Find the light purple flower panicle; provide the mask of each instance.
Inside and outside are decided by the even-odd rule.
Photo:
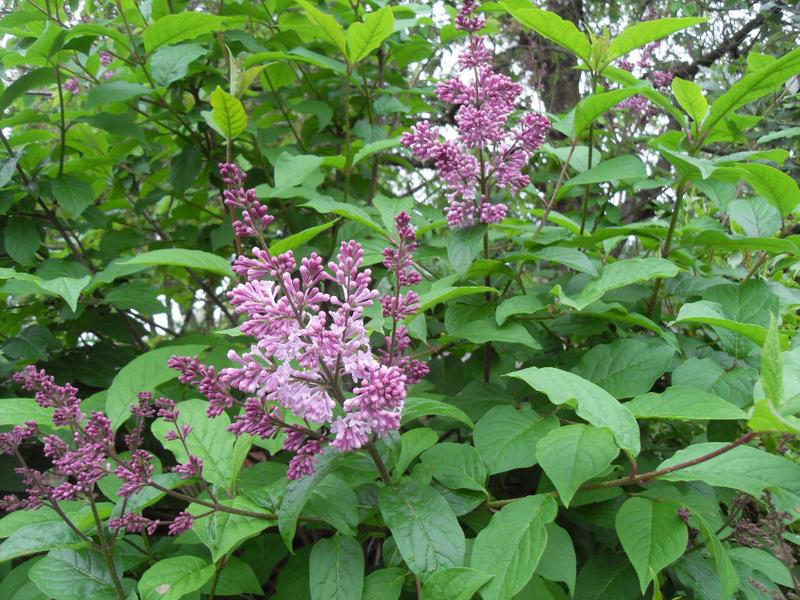
[[[245,280],[228,293],[235,311],[247,316],[240,330],[256,340],[245,353],[230,351],[227,357],[237,365],[217,371],[192,357],[173,357],[168,364],[181,372],[180,381],[194,385],[209,398],[208,416],[214,417],[234,406],[242,407],[229,429],[238,435],[248,434],[270,439],[285,431],[284,449],[294,454],[287,474],[292,480],[315,472],[317,457],[324,453],[326,440],[341,452],[362,448],[374,436],[382,436],[399,427],[407,385],[428,373],[426,364],[402,355],[410,343],[406,331],[396,323],[417,312],[419,297],[411,290],[383,299],[384,315],[392,317],[394,336],[380,353],[373,353],[363,314],[379,295],[372,287],[372,271],[363,268],[364,251],[356,241],[342,242],[336,260],[326,263],[316,252],[298,261],[291,250],[273,257],[264,239],[265,229],[273,220],[251,189],[244,190],[245,174],[234,164],[223,164],[219,167],[226,186],[225,203],[242,211],[242,218],[234,223],[239,236],[256,238],[261,245],[253,248],[250,256],[237,256],[232,269]],[[416,247],[416,235],[405,212],[397,220],[398,239],[394,247],[386,249],[384,265],[394,274],[399,289],[420,282],[420,276],[412,265],[411,254]],[[236,391],[246,396],[244,400],[236,399]]]
[[[458,106],[455,117],[458,133],[457,140],[443,140],[439,130],[427,121],[421,121],[404,134],[401,142],[420,160],[433,162],[437,172],[448,188],[449,205],[445,210],[450,227],[457,229],[472,227],[478,223],[497,223],[506,217],[507,205],[491,200],[496,188],[515,194],[530,183],[529,177],[521,172],[527,167],[533,152],[543,144],[552,124],[546,116],[535,113],[525,113],[514,126],[508,123],[523,87],[507,76],[492,70],[492,53],[487,47],[487,37],[474,34],[485,26],[485,17],[474,14],[477,7],[475,0],[466,0],[456,18],[456,28],[469,33],[467,48],[458,59],[462,74],[438,85],[437,94],[442,101]]]

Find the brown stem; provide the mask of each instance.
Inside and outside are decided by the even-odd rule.
[[[581,486],[577,491],[585,491],[642,484],[647,484],[652,480],[671,473],[697,465],[717,457],[753,440],[763,432],[748,432],[732,442],[714,451],[691,460],[668,467],[640,474],[632,474],[622,478]],[[504,506],[518,499],[512,498],[510,499],[498,500],[487,503],[488,507],[495,508]]]
[[[126,600],[126,595],[124,589],[117,573],[113,558],[113,546],[108,543],[103,527],[103,523],[98,513],[94,499],[90,495],[88,497],[92,513],[97,529],[100,542],[99,549],[105,560],[109,570],[115,590],[120,600]]]
[[[567,169],[570,163],[578,142],[578,138],[576,136],[572,142],[569,152],[563,164],[557,181],[550,198],[546,203],[545,210],[535,232],[535,236],[539,234],[555,204],[557,193],[561,186]]]
[[[380,455],[373,441],[370,441],[364,446],[367,451],[375,463],[382,479],[386,485],[391,486],[393,485],[392,480],[387,468]]]
[[[769,256],[767,252],[762,251],[760,256],[758,260],[756,260],[744,278],[743,283],[748,281],[758,270],[761,266],[765,263]]]

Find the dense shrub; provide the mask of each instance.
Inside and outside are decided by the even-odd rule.
[[[0,599],[245,598],[379,600],[722,598],[798,598],[797,544],[800,512],[798,266],[796,153],[800,52],[792,12],[780,3],[730,16],[692,3],[645,14],[634,1],[624,6],[587,3],[580,19],[555,2],[559,15],[528,1],[440,3],[134,0],[14,3],[0,23],[4,35],[0,183],[2,314],[0,318],[0,486],[7,515],[0,519]]]

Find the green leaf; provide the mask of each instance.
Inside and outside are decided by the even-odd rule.
[[[577,578],[574,600],[604,600],[613,598],[615,600],[639,600],[641,596],[636,585],[636,575],[629,561],[623,556],[606,552],[601,552],[594,555],[581,569]]]
[[[40,325],[31,325],[24,328],[18,335],[7,340],[2,346],[2,350],[5,355],[13,359],[17,359],[46,360],[55,345],[55,338],[48,328]]]
[[[136,139],[143,142],[145,139],[142,129],[137,122],[135,115],[125,113],[121,114],[117,114],[106,112],[102,112],[97,114],[81,117],[79,121],[88,123],[96,128],[104,130],[115,136],[124,138],[128,137]]]
[[[76,176],[68,175],[51,180],[52,192],[60,206],[73,216],[78,216],[92,203],[94,196],[92,186],[86,181]]]
[[[487,467],[490,475],[515,469],[529,467],[536,464],[537,458],[534,450],[537,442],[549,432],[559,426],[555,418],[543,418],[531,409],[530,405],[524,404],[518,408],[508,405],[494,406],[479,419],[475,427],[473,438],[476,450]]]
[[[421,459],[422,463],[429,467],[434,478],[443,485],[451,489],[466,489],[478,491],[484,491],[487,474],[486,467],[474,447],[461,443],[444,442],[436,445],[422,453]]]
[[[305,512],[310,516],[319,518],[327,522],[344,535],[355,535],[359,524],[358,499],[355,492],[349,483],[333,472],[317,484],[313,489],[305,508]]]
[[[791,481],[800,481],[800,465],[782,457],[771,454],[750,446],[742,445],[698,464],[692,465],[659,477],[659,479],[671,481],[702,481],[709,485],[729,488],[742,491],[756,497],[760,497],[765,488],[780,487]],[[723,449],[727,444],[712,442],[692,445],[675,453],[672,457],[661,463],[659,470],[692,461]]]
[[[577,249],[567,247],[549,246],[538,250],[528,255],[523,254],[524,258],[531,257],[540,260],[562,264],[580,272],[586,273],[593,277],[598,276],[598,271],[594,264],[584,253]],[[578,227],[575,232],[579,231]]]
[[[449,230],[447,238],[447,257],[455,272],[461,276],[465,275],[472,263],[480,253],[485,232],[485,227],[471,227],[473,228]]]
[[[33,398],[5,398],[0,400],[0,426],[15,426],[26,421],[34,421],[42,425],[52,425],[52,417],[54,409],[42,407]]]
[[[324,40],[338,48],[341,52],[347,55],[347,42],[345,32],[343,28],[333,16],[322,12],[311,3],[306,0],[296,0],[297,4],[304,8],[310,22],[316,26],[315,33],[319,38]]]
[[[445,314],[445,329],[448,335],[465,339],[473,343],[480,344],[488,342],[501,342],[521,344],[536,349],[541,347],[524,326],[517,322],[507,321],[502,326],[498,325],[494,315],[496,307],[485,304],[477,305],[459,304],[451,304]]]
[[[535,389],[547,395],[553,404],[560,405],[565,403],[574,408],[577,415],[597,427],[606,427],[612,431],[619,447],[631,451],[634,455],[640,452],[639,430],[635,419],[628,409],[600,387],[574,374],[551,367],[541,368],[533,367],[510,373],[508,375],[522,380]]]
[[[770,580],[783,586],[790,587],[793,585],[791,575],[785,564],[772,554],[765,550],[740,546],[728,550],[728,554],[731,559],[741,565],[748,566],[768,576]]]
[[[706,116],[708,111],[708,103],[704,95],[700,86],[694,82],[675,77],[672,82],[671,86],[673,94],[680,105],[699,128]]]
[[[397,137],[376,141],[365,145],[354,154],[351,167],[356,165],[362,160],[387,149],[399,146],[403,137],[399,136]]]
[[[721,542],[716,532],[703,518],[698,515],[694,515],[700,533],[703,537],[706,545],[715,562],[717,576],[719,577],[723,597],[727,599],[733,596],[739,587],[740,583],[738,573],[729,556],[726,548]]]
[[[564,591],[562,587],[557,584],[542,578],[538,575],[534,574],[528,583],[518,595],[514,596],[514,600],[524,600],[530,598],[534,598],[537,600],[568,600],[568,596]]]
[[[9,183],[16,172],[18,160],[22,157],[22,151],[3,161],[2,162],[0,168],[0,189],[4,188]]]
[[[759,196],[754,198],[733,200],[728,204],[727,209],[734,231],[741,232],[750,237],[770,237],[777,233],[780,229],[782,221],[779,209]]]
[[[192,43],[160,48],[149,57],[149,64],[152,77],[159,86],[167,87],[172,83],[181,79],[187,75],[189,66],[194,61],[208,52],[208,48],[200,44]]]
[[[546,525],[547,537],[547,545],[536,569],[536,574],[550,581],[560,581],[565,583],[573,596],[576,582],[577,564],[575,550],[569,533],[554,522]]]
[[[518,499],[508,504],[492,516],[488,526],[480,531],[475,539],[470,559],[470,566],[495,577],[481,590],[481,595],[484,600],[504,600],[512,597],[524,587],[533,575],[547,544],[547,532],[545,526],[556,518],[557,506],[552,497],[544,495],[537,495]]]
[[[41,240],[38,229],[33,221],[29,219],[16,217],[11,217],[7,222],[3,232],[4,242],[4,246],[7,254],[16,262],[23,265],[29,265],[33,264],[38,249],[41,244]]]
[[[311,208],[319,213],[326,214],[333,213],[360,224],[370,229],[383,236],[388,236],[387,232],[379,225],[372,220],[368,213],[358,206],[346,203],[338,202],[327,196],[322,196],[306,202],[301,206]]]
[[[505,300],[498,305],[495,314],[495,319],[498,325],[502,327],[509,318],[516,315],[525,314],[532,314],[541,310],[547,307],[548,303],[536,296],[532,295],[521,295],[514,296]]]
[[[602,298],[606,292],[642,281],[648,281],[659,278],[671,278],[678,274],[679,270],[677,266],[668,260],[660,258],[634,258],[619,261],[609,264],[602,270],[599,278],[589,282],[577,296],[570,298],[560,293],[560,287],[558,290],[561,302],[578,310],[582,310],[594,302]]]
[[[647,172],[643,163],[638,157],[631,155],[624,155],[601,162],[592,168],[582,172],[565,182],[558,191],[557,198],[561,198],[572,188],[576,186],[613,181],[623,182],[647,179]]]
[[[257,596],[263,594],[262,586],[254,572],[253,568],[241,559],[235,556],[229,556],[221,573],[217,581],[215,591],[218,596],[237,596],[249,594]],[[211,583],[207,581],[202,590],[203,593],[209,593],[211,588]]]
[[[432,574],[425,582],[423,590],[425,600],[468,600],[493,577],[493,575],[467,567],[452,567],[441,569]]]
[[[195,181],[202,168],[202,161],[199,149],[193,145],[185,145],[180,151],[172,160],[171,164],[169,180],[171,185],[176,192],[180,193],[185,191],[190,188]]]
[[[366,58],[384,42],[394,32],[394,17],[391,7],[385,6],[379,10],[365,14],[363,22],[355,22],[350,25],[346,33],[346,56],[351,64],[359,63]]]
[[[248,118],[243,105],[239,99],[223,90],[219,85],[210,95],[210,103],[213,108],[212,115],[214,122],[219,130],[227,140],[233,140],[247,129]]]
[[[12,569],[9,573],[4,576],[0,582],[0,597],[6,600],[50,600],[51,596],[42,594],[33,582],[29,577],[30,570],[40,559],[35,558],[24,562]]]
[[[404,480],[396,487],[386,487],[379,491],[379,507],[385,523],[390,528],[397,547],[410,570],[419,576],[436,571],[442,568],[463,565],[465,550],[465,541],[464,534],[451,508],[441,495],[430,487],[422,485],[411,480]]]
[[[204,559],[196,556],[184,555],[162,559],[146,570],[139,581],[138,588],[143,600],[179,600],[185,596],[201,588],[214,575],[215,567]]]
[[[632,88],[623,88],[606,92],[594,94],[581,100],[575,107],[575,117],[573,129],[573,136],[577,138],[583,135],[596,119],[608,111],[616,106],[622,101],[629,97],[639,93],[639,90]]]
[[[713,393],[685,386],[673,386],[660,393],[646,393],[638,396],[624,405],[639,419],[703,420],[736,420],[748,418],[746,414],[730,402]]]
[[[30,71],[21,75],[3,91],[0,97],[0,112],[4,112],[16,99],[31,90],[46,87],[56,82],[55,72],[52,67],[34,68]]]
[[[227,260],[219,256],[199,250],[179,248],[170,248],[149,251],[120,262],[121,265],[168,266],[182,267],[200,270],[226,277],[233,277],[233,273]]]
[[[800,433],[800,420],[793,416],[800,408],[796,405],[792,408],[791,402],[800,390],[795,373],[798,360],[795,357],[800,355],[797,349],[786,353],[786,365],[782,356],[776,318],[772,317],[761,355],[761,366],[760,377],[754,389],[754,409],[747,426],[754,431],[779,431],[790,434]],[[786,380],[786,390],[783,384]]]
[[[459,408],[438,400],[428,398],[414,397],[407,397],[404,404],[403,419],[404,424],[412,420],[425,416],[429,416],[433,415],[450,418],[460,422],[469,427],[474,429],[474,424],[470,418]]]
[[[395,465],[394,470],[395,475],[399,476],[403,474],[414,460],[423,452],[436,444],[438,440],[438,434],[432,429],[423,427],[410,430],[404,433],[400,437],[400,452]]]
[[[794,178],[769,165],[756,163],[751,163],[738,166],[746,182],[759,194],[779,210],[785,219],[800,203],[800,188]]]
[[[675,349],[666,343],[639,338],[616,339],[612,343],[595,346],[583,355],[572,371],[578,375],[600,386],[617,399],[632,397],[649,391],[657,379],[663,375],[670,366]]]
[[[724,328],[741,335],[760,345],[764,343],[766,336],[766,329],[762,326],[749,323],[742,323],[724,316],[722,306],[716,302],[704,301],[683,304],[676,318],[670,325],[674,323],[696,323]]]
[[[536,447],[536,454],[539,464],[554,485],[564,506],[568,507],[571,500],[578,488],[587,481],[603,473],[617,456],[619,452],[612,435],[607,430],[581,424],[575,424],[560,427],[551,431],[543,438],[538,441]]]
[[[688,539],[687,526],[682,522],[674,505],[669,503],[660,503],[647,498],[628,498],[619,510],[615,518],[616,531],[624,549],[635,569],[640,582],[640,588],[643,594],[654,573],[658,573],[681,557],[686,550]]]
[[[709,178],[717,170],[718,165],[713,162],[709,159],[695,157],[683,152],[676,152],[660,146],[658,150],[667,160],[675,166],[679,174],[684,177],[695,180],[700,179],[704,180]]]
[[[800,247],[795,243],[787,239],[781,239],[761,237],[757,238],[753,237],[744,238],[727,236],[720,231],[707,230],[695,234],[685,231],[681,238],[681,245],[685,247],[700,246],[715,248],[723,250],[762,251],[772,254],[781,254],[785,253],[795,256],[800,256]]]
[[[120,80],[116,80],[99,84],[88,93],[86,107],[90,109],[95,108],[102,105],[125,101],[143,95],[148,95],[152,93],[150,89],[141,84]]]
[[[118,600],[119,597],[114,587],[111,574],[103,556],[94,550],[84,549],[79,550],[62,549],[51,552],[36,563],[30,572],[29,577],[44,594],[60,600]]]
[[[379,569],[370,573],[365,579],[362,600],[398,600],[400,596],[405,578],[407,572],[402,569],[394,567]]]
[[[459,297],[484,293],[498,293],[495,288],[483,286],[461,286],[457,287],[451,286],[434,287],[427,292],[420,294],[420,314],[440,304]]]
[[[327,451],[317,463],[317,470],[311,475],[289,482],[278,512],[278,525],[281,537],[289,551],[293,551],[292,547],[299,517],[317,484],[321,481],[339,465],[341,455],[333,451]]]
[[[186,11],[175,14],[170,14],[163,16],[147,27],[143,35],[145,48],[148,54],[164,45],[173,45],[183,41],[194,39],[202,35],[226,29],[228,25],[234,25],[241,21],[223,17],[205,12]]]
[[[312,155],[294,155],[287,152],[282,152],[275,163],[275,185],[276,189],[290,188],[304,184],[309,177],[323,166],[324,158],[320,156]]]
[[[724,118],[730,113],[747,104],[775,90],[786,81],[800,72],[800,48],[797,48],[762,68],[748,74],[743,77],[718,98],[714,102],[703,128],[703,132],[708,133]]]
[[[130,415],[130,405],[136,403],[138,393],[144,391],[154,392],[157,387],[162,384],[177,378],[178,372],[168,367],[167,362],[174,355],[196,355],[206,349],[207,345],[185,345],[183,346],[171,346],[155,349],[139,356],[122,368],[112,382],[107,394],[105,408],[115,430],[119,428]]]
[[[308,228],[297,233],[278,240],[272,243],[269,248],[270,253],[274,256],[285,252],[289,250],[294,250],[309,242],[321,233],[329,229],[337,223],[338,219],[334,219],[324,224]]]
[[[520,23],[526,27],[533,30],[553,42],[571,51],[580,58],[588,62],[591,52],[591,45],[587,36],[583,33],[570,21],[563,19],[555,13],[537,8],[530,2],[526,0],[501,0],[500,5]]]
[[[317,542],[312,549],[310,556],[309,569],[309,580],[312,600],[330,600],[334,599],[349,600],[361,600],[364,583],[364,556],[360,545],[353,537],[340,535],[336,535],[329,538],[325,538]]]
[[[44,290],[62,297],[73,312],[77,311],[77,304],[81,293],[89,284],[92,278],[89,274],[80,278],[57,277],[49,280],[44,280],[39,283],[40,287]]]
[[[186,446],[191,454],[199,457],[203,462],[202,474],[204,479],[212,483],[228,487],[233,483],[231,479],[234,471],[238,474],[238,470],[241,465],[234,464],[234,447],[237,437],[227,429],[230,424],[230,419],[226,413],[212,419],[207,416],[208,404],[207,400],[193,399],[178,403],[179,416],[177,426],[191,425],[191,433],[186,439]],[[159,418],[154,421],[151,426],[152,432],[165,448],[171,451],[179,462],[184,463],[189,459],[186,449],[180,439],[170,440],[166,437],[169,431],[176,431],[176,425]],[[172,347],[173,351],[180,350]]]
[[[606,59],[609,63],[618,58],[627,54],[633,50],[644,46],[650,43],[664,38],[680,30],[709,21],[703,17],[680,17],[678,18],[664,18],[638,22],[628,27],[620,34],[612,39],[607,52]]]
[[[32,523],[17,530],[0,545],[0,563],[13,559],[66,546],[77,546],[83,542],[65,522],[51,522],[45,521]]]
[[[142,314],[150,315],[167,312],[165,306],[158,298],[161,293],[161,289],[150,285],[142,281],[132,281],[112,288],[104,297],[103,302],[111,305],[120,310],[124,310],[133,309]]]
[[[792,127],[765,134],[757,139],[757,144],[765,144],[780,139],[800,136],[800,127]]]

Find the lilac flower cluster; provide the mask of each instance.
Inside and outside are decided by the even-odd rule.
[[[254,189],[243,189],[246,178],[246,174],[235,164],[222,163],[220,167],[220,173],[227,188],[223,194],[224,202],[228,207],[240,209],[242,214],[241,218],[234,221],[233,226],[236,236],[240,238],[253,237],[263,241],[266,228],[274,221],[274,217],[268,214],[268,208],[259,202]]]
[[[439,175],[451,190],[448,194],[449,205],[445,210],[451,228],[469,228],[479,223],[497,223],[507,215],[507,205],[492,202],[494,187],[515,193],[530,183],[529,177],[521,172],[527,165],[533,152],[543,144],[552,125],[545,115],[525,113],[513,127],[508,122],[523,87],[507,76],[495,72],[492,67],[492,52],[487,46],[487,36],[474,35],[486,24],[483,16],[473,14],[477,7],[476,0],[466,0],[456,18],[457,28],[470,34],[467,47],[458,60],[462,71],[459,76],[438,85],[437,94],[444,102],[458,106],[455,117],[458,133],[457,140],[443,140],[439,130],[426,120],[417,124],[402,137],[403,144],[420,160],[433,162]]]
[[[240,331],[257,339],[246,353],[229,352],[228,358],[238,365],[218,371],[191,357],[173,357],[168,364],[181,372],[180,381],[196,386],[209,400],[208,416],[214,417],[237,404],[242,409],[229,429],[238,435],[247,434],[270,439],[285,431],[284,450],[294,453],[287,475],[294,480],[314,472],[318,456],[323,453],[330,432],[334,435],[330,445],[341,451],[357,450],[367,444],[373,436],[381,436],[398,428],[407,386],[428,373],[425,364],[402,355],[410,343],[407,332],[396,323],[419,310],[418,297],[412,290],[384,298],[384,313],[394,320],[393,334],[382,354],[373,353],[363,314],[379,294],[372,286],[371,270],[363,268],[363,250],[356,241],[342,242],[337,259],[326,264],[316,252],[298,262],[291,251],[275,256],[268,251],[263,232],[273,219],[255,198],[255,191],[243,189],[245,175],[235,164],[221,164],[220,168],[226,187],[225,202],[242,210],[243,216],[236,226],[238,234],[256,238],[260,245],[253,248],[251,256],[239,256],[234,262],[233,270],[245,280],[228,294],[236,312],[248,316]],[[413,269],[411,255],[417,244],[407,214],[398,216],[399,241],[385,253],[385,264],[395,275],[399,289],[420,282],[419,274]],[[243,392],[247,398],[240,402],[232,392]]]
[[[64,82],[63,85],[63,89],[73,94],[78,94],[80,91],[80,81],[76,78],[71,78]]]
[[[395,365],[401,368],[409,385],[417,383],[429,373],[429,366],[424,362],[405,355],[411,341],[406,327],[400,325],[400,321],[417,314],[419,310],[419,295],[411,289],[403,292],[403,288],[415,285],[421,281],[421,276],[414,266],[412,253],[417,249],[416,232],[410,224],[410,216],[403,211],[395,218],[395,227],[399,236],[393,247],[387,247],[384,251],[384,266],[396,277],[395,293],[381,297],[384,317],[392,318],[392,334],[385,338],[385,348],[379,352],[381,363],[388,365]]]
[[[638,69],[641,77],[649,76],[654,88],[662,90],[669,89],[675,74],[671,69],[667,70],[653,69],[653,57],[655,50],[661,45],[659,40],[646,45],[638,61],[632,61],[625,59],[620,59],[616,64],[621,68],[632,73]],[[618,106],[629,111],[643,121],[656,115],[659,110],[642,95],[635,95],[622,101]]]
[[[72,435],[71,444],[55,434],[42,435],[36,423],[31,421],[15,427],[12,431],[0,434],[0,453],[16,456],[22,465],[17,470],[26,486],[26,496],[7,495],[0,500],[0,507],[8,511],[36,508],[43,505],[57,507],[60,501],[82,498],[93,500],[97,482],[111,473],[123,482],[116,495],[127,499],[153,482],[154,466],[152,454],[141,448],[146,419],[157,416],[174,425],[175,429],[167,434],[168,439],[180,440],[189,458],[185,464],[179,464],[173,469],[185,477],[200,476],[203,462],[187,450],[186,438],[191,432],[191,427],[177,425],[179,414],[174,401],[162,397],[153,402],[152,394],[143,392],[138,395],[138,403],[131,406],[135,426],[124,436],[131,458],[123,459],[115,450],[114,433],[110,420],[103,412],[95,411],[87,417],[81,410],[77,389],[68,384],[61,386],[43,370],[29,366],[12,377],[24,390],[35,393],[34,399],[41,407],[53,409],[53,425],[68,428]],[[136,513],[127,513],[109,520],[109,528],[118,531],[154,533],[161,522]],[[35,438],[41,438],[44,455],[52,462],[52,468],[46,473],[28,466],[19,451],[20,445]],[[191,515],[181,513],[168,527],[171,534],[181,533],[191,526]]]
[[[43,436],[44,454],[51,460],[58,483],[53,483],[54,478],[28,466],[18,451],[19,445],[40,433],[35,423],[28,422],[16,427],[9,433],[0,434],[0,449],[4,454],[15,455],[22,464],[17,470],[27,488],[27,497],[6,496],[2,501],[2,507],[9,511],[24,508],[36,508],[44,503],[77,498],[79,494],[90,494],[95,484],[107,474],[108,450],[113,440],[113,433],[110,422],[105,414],[95,410],[88,418],[81,412],[77,389],[70,385],[60,386],[45,371],[29,366],[12,378],[26,390],[35,393],[35,401],[44,408],[53,408],[53,424],[60,427],[70,427],[74,443],[70,445],[60,437],[52,434]]]

